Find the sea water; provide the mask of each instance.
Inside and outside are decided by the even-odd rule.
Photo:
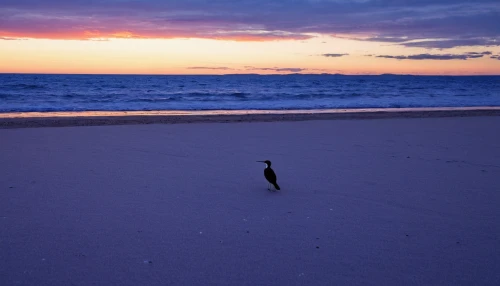
[[[160,110],[275,110],[314,109],[440,107],[500,106],[500,76],[418,76],[396,75],[360,76],[334,75],[157,75],[58,75],[36,74],[0,74],[0,112],[59,111],[137,111]]]

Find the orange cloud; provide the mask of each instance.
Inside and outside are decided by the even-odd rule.
[[[209,39],[245,42],[280,41],[293,40],[304,40],[313,38],[313,35],[278,31],[235,30],[233,31],[208,31],[200,30],[196,31],[188,30],[170,30],[166,31],[150,30],[139,30],[135,31],[129,30],[115,30],[111,28],[99,30],[97,29],[84,29],[80,30],[69,27],[62,27],[64,28],[52,29],[5,30],[0,30],[0,39],[27,39],[25,38],[38,39],[71,40],[113,39],[173,39],[188,38]]]

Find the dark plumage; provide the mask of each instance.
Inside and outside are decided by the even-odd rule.
[[[271,167],[271,162],[268,160],[264,161],[256,161],[259,162],[264,162],[266,165],[266,167],[264,171],[264,175],[267,181],[272,185],[273,185],[276,190],[280,190],[280,188],[278,184],[277,183],[277,177],[275,173]],[[268,189],[270,190],[270,186]]]

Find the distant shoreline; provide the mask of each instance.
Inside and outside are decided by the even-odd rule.
[[[340,76],[351,77],[374,76],[374,77],[381,76],[401,76],[424,77],[500,77],[500,74],[394,74],[390,73],[378,74],[352,74],[330,73],[272,73],[268,74],[250,73],[206,74],[146,74],[136,74],[132,73],[126,74],[104,73],[98,73],[94,74],[90,73],[18,73],[0,72],[0,75],[52,75],[73,76],[71,75],[80,76]]]
[[[348,109],[292,110],[223,110],[201,111],[103,111],[81,112],[22,112],[0,113],[0,128],[68,127],[73,126],[133,125],[138,124],[168,124],[191,123],[207,123],[256,122],[291,121],[350,119],[373,119],[396,118],[425,118],[448,117],[495,116],[500,116],[500,107],[464,107],[460,108],[404,108]]]

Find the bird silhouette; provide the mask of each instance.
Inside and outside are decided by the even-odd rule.
[[[261,162],[266,164],[266,167],[264,171],[264,175],[266,179],[269,183],[268,188],[269,191],[271,191],[271,185],[274,186],[275,190],[280,190],[280,188],[278,184],[277,183],[277,177],[275,173],[271,167],[271,161],[267,160],[263,161],[258,161],[256,162]]]

